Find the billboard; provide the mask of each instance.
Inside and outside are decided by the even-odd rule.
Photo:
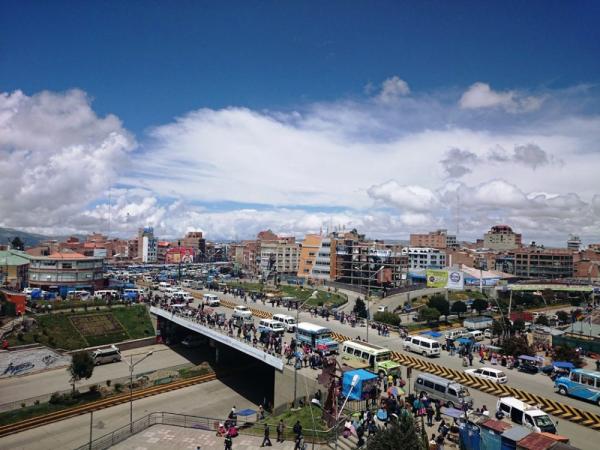
[[[426,269],[427,287],[430,288],[446,288],[448,283],[448,271],[444,270],[438,270]]]
[[[464,276],[462,271],[454,270],[450,270],[448,273],[447,289],[454,290],[464,290]]]

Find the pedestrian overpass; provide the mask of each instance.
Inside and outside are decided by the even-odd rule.
[[[150,313],[155,314],[156,316],[175,323],[190,330],[201,334],[212,340],[230,348],[246,354],[280,371],[284,370],[284,363],[282,359],[266,352],[243,341],[227,335],[214,328],[209,327],[198,322],[194,318],[154,306],[150,307]]]

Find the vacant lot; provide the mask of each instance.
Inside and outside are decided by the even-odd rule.
[[[122,307],[96,312],[77,312],[73,313],[63,312],[38,315],[34,316],[36,324],[29,329],[12,335],[8,340],[11,345],[17,345],[38,342],[50,347],[71,350],[92,346],[109,344],[129,339],[136,339],[154,335],[154,330],[146,307],[142,305],[135,305],[130,307]]]

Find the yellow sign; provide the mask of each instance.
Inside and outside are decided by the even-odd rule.
[[[426,271],[427,283],[427,288],[446,288],[448,281],[448,272],[445,270],[433,270],[429,269]]]

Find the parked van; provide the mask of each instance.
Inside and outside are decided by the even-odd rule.
[[[117,290],[96,290],[94,294],[94,298],[101,299],[105,297],[109,297],[115,299],[119,297],[119,294]]]
[[[272,332],[276,334],[283,335],[285,332],[285,326],[281,323],[277,321],[270,319],[263,319],[259,321],[258,332]]]
[[[513,397],[503,397],[498,400],[496,410],[496,414],[497,418],[505,417],[509,418],[512,422],[530,429],[535,432],[543,432],[556,433],[556,427],[550,418],[547,413],[536,407],[527,404]]]
[[[440,343],[432,339],[414,335],[410,335],[405,338],[403,346],[405,350],[410,351],[421,354],[424,356],[439,356],[441,348]]]
[[[446,339],[450,339],[452,340],[457,339],[463,337],[469,333],[466,329],[452,329],[447,331],[444,335]]]
[[[163,292],[167,291],[165,290],[170,287],[170,284],[166,282],[159,282],[159,288],[158,286],[159,291]]]
[[[473,330],[475,331],[471,331],[468,333],[469,337],[471,337],[476,341],[480,341],[484,339],[484,333],[480,330]]]
[[[121,354],[116,346],[112,345],[111,347],[104,349],[97,349],[92,353],[92,357],[95,365],[98,365],[106,363],[117,362],[121,360]]]
[[[275,314],[272,319],[283,324],[287,332],[294,332],[296,327],[296,319],[293,317],[288,315],[282,314]]]
[[[211,306],[219,306],[220,302],[218,296],[213,294],[204,294],[203,296],[203,300],[206,305]]]
[[[232,317],[236,318],[237,317],[242,317],[244,318],[248,317],[252,318],[252,311],[247,307],[243,305],[238,305],[234,307],[234,310],[232,314]]]
[[[89,292],[84,290],[74,290],[68,292],[67,297],[68,300],[79,300],[84,301],[88,300],[92,297],[91,296]]]
[[[429,374],[420,374],[415,381],[414,389],[417,394],[426,393],[429,398],[439,400],[448,407],[461,407],[462,404],[472,405],[473,401],[467,388],[459,384],[437,376]]]

